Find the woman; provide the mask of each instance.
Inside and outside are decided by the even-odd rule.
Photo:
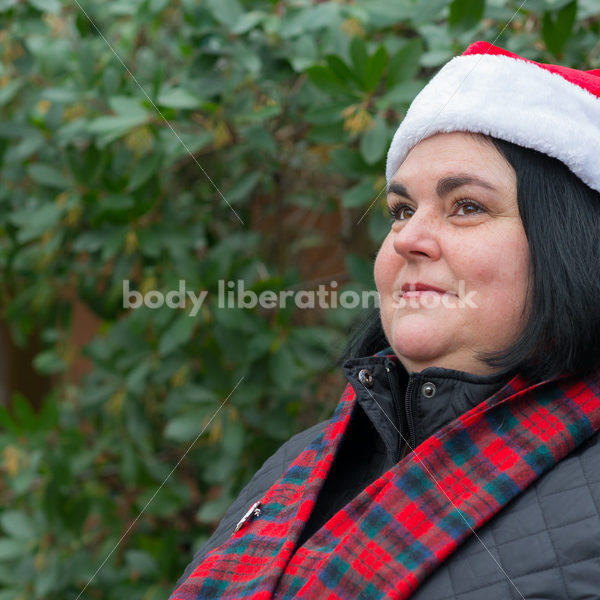
[[[488,600],[512,598],[577,599],[600,598],[600,300],[600,71],[585,72],[534,63],[480,41],[443,68],[416,98],[394,138],[387,158],[388,202],[393,224],[375,260],[375,279],[380,298],[380,313],[371,318],[351,345],[344,370],[349,382],[332,419],[293,438],[262,467],[228,512],[211,539],[197,555],[171,598],[386,598]]]

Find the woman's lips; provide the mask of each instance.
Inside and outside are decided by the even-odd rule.
[[[401,287],[402,296],[415,297],[422,295],[424,293],[429,293],[444,294],[457,295],[453,292],[447,291],[432,285],[426,284],[419,282],[414,283],[406,283]]]

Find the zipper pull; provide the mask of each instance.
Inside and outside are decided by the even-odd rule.
[[[240,520],[237,524],[235,528],[233,533],[237,533],[242,527],[246,522],[255,517],[260,516],[261,512],[262,502],[258,501],[253,504]]]

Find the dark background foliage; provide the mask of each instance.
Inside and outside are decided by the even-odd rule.
[[[269,454],[293,433],[330,416],[345,383],[334,364],[359,309],[219,308],[219,281],[235,281],[254,291],[315,289],[320,283],[341,290],[373,290],[372,259],[389,225],[382,197],[386,149],[412,98],[443,63],[479,38],[534,59],[590,69],[600,67],[598,0],[362,0],[350,1],[270,0],[0,0],[0,263],[2,320],[0,434],[0,600],[79,598],[123,598],[165,598],[196,547],[204,541],[233,498]],[[201,311],[190,318],[190,303],[183,309],[123,309],[123,280],[141,292],[185,289],[209,292]]]

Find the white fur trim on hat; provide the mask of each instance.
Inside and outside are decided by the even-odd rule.
[[[418,142],[436,133],[444,132],[465,131],[485,134],[529,148],[534,149],[560,160],[591,188],[600,192],[600,98],[558,75],[529,62],[502,55],[475,55],[457,56],[446,64],[413,101],[403,121],[394,135],[387,157],[386,176],[388,182],[392,179],[408,153]]]

